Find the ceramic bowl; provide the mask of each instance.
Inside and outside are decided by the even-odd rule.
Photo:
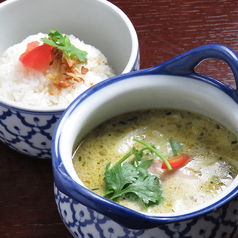
[[[30,35],[36,34],[40,32],[47,33],[52,29],[57,29],[66,34],[75,36],[86,43],[94,46],[100,50],[105,55],[117,74],[125,73],[139,69],[139,50],[137,34],[131,22],[125,14],[117,7],[108,1],[100,0],[18,0],[9,0],[0,4],[0,55],[9,47],[20,42]],[[57,121],[66,107],[37,108],[21,106],[0,96],[0,139],[12,148],[20,152],[33,157],[42,158],[51,158],[50,148],[52,135],[53,130]]]
[[[209,77],[194,72],[195,66],[206,58],[217,58],[228,62],[238,83],[238,61],[236,53],[227,47],[220,45],[205,45],[197,48],[176,57],[157,66],[122,75],[116,76],[93,87],[78,97],[63,114],[55,129],[52,142],[52,158],[55,186],[55,199],[61,218],[74,237],[97,237],[106,238],[110,237],[117,238],[126,237],[149,238],[183,238],[187,237],[196,238],[236,238],[238,234],[237,224],[238,220],[238,175],[229,187],[213,199],[200,206],[181,212],[152,214],[137,212],[99,196],[87,189],[77,175],[72,164],[72,154],[76,147],[87,133],[92,129],[108,119],[120,114],[131,111],[150,108],[160,107],[185,109],[205,115],[216,120],[238,135],[238,103],[237,91],[229,86]]]

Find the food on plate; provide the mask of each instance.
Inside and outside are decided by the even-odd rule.
[[[182,211],[202,204],[212,199],[228,187],[238,173],[238,160],[237,156],[238,146],[238,137],[217,122],[198,114],[184,110],[172,109],[149,109],[123,114],[111,119],[91,131],[82,141],[73,155],[73,164],[78,175],[86,187],[98,194],[137,211],[141,211],[166,213]]]
[[[67,106],[81,93],[90,87],[97,83],[115,75],[114,71],[109,64],[107,59],[100,50],[92,46],[81,41],[72,35],[68,35],[63,34],[58,30],[50,30],[49,34],[40,33],[35,35],[31,35],[21,42],[8,48],[2,55],[0,59],[0,94],[1,96],[25,106],[49,107],[52,106]]]

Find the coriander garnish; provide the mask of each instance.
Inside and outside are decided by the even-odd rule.
[[[105,189],[105,197],[106,197],[116,202],[121,196],[125,196],[131,200],[135,201],[139,199],[144,205],[146,209],[147,208],[152,205],[158,204],[163,198],[161,194],[160,184],[158,178],[154,175],[149,174],[147,169],[154,160],[142,160],[145,155],[144,151],[147,150],[154,153],[160,157],[162,157],[163,161],[171,167],[168,161],[152,146],[146,143],[136,139],[133,140],[146,146],[140,150],[138,150],[134,147],[121,159],[113,166],[109,162],[106,167],[104,180],[106,184]],[[125,162],[130,156],[134,156],[132,163]]]
[[[65,53],[66,57],[72,60],[77,60],[77,59],[82,62],[86,62],[87,60],[87,52],[85,51],[83,51],[77,48],[73,45],[71,44],[70,40],[66,35],[62,35],[60,31],[56,30],[50,30],[50,33],[48,34],[48,38],[42,38],[41,40],[45,43],[52,46],[57,48],[61,50]]]

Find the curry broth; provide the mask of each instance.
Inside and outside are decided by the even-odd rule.
[[[179,154],[188,153],[192,158],[186,165],[179,169],[170,171],[161,169],[161,159],[156,157],[148,169],[149,173],[156,175],[159,179],[162,191],[162,195],[165,199],[159,204],[148,208],[148,212],[175,212],[184,210],[202,204],[211,199],[221,192],[230,184],[237,174],[238,168],[234,166],[237,164],[238,138],[224,127],[216,122],[197,114],[182,110],[168,109],[152,109],[127,113],[114,118],[103,124],[88,134],[77,149],[73,157],[73,163],[78,176],[89,189],[102,196],[104,195],[104,174],[106,165],[110,162],[114,164],[124,156],[134,146],[140,150],[141,145],[134,141],[134,138],[145,141],[149,144],[154,145],[163,155],[169,159],[175,157],[173,153],[169,139],[177,140],[181,146]],[[143,204],[139,202],[133,202],[124,197],[117,202],[138,211],[145,211]]]

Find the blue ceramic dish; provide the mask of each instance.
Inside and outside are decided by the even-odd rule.
[[[20,42],[29,36],[41,33],[47,33],[52,29],[59,29],[63,34],[73,35],[86,43],[94,46],[98,49],[105,55],[117,74],[127,73],[139,69],[139,48],[137,34],[129,18],[117,7],[108,1],[100,0],[33,0],[9,0],[0,4],[0,22],[5,23],[0,25],[0,56],[9,47]],[[67,106],[59,107],[61,106],[41,108],[24,106],[21,102],[14,102],[0,96],[0,140],[15,150],[31,157],[44,158],[51,158],[51,153],[50,149],[52,134],[56,122]],[[59,14],[64,8],[64,14]],[[46,18],[47,15],[47,21],[41,20]],[[95,17],[87,17],[91,15]]]
[[[52,157],[55,187],[55,197],[58,209],[64,223],[74,237],[97,237],[104,238],[113,237],[117,238],[126,237],[149,238],[186,238],[190,237],[197,238],[236,238],[238,234],[237,224],[238,220],[238,176],[227,189],[210,201],[198,207],[181,212],[157,214],[151,214],[136,212],[97,195],[87,189],[77,176],[72,163],[72,154],[75,148],[89,131],[111,117],[129,111],[156,107],[179,108],[196,112],[214,119],[219,122],[238,135],[238,103],[237,90],[214,79],[194,72],[196,65],[208,58],[215,58],[223,60],[230,66],[238,83],[238,61],[237,54],[227,47],[220,45],[205,45],[192,50],[154,67],[122,75],[116,76],[105,81],[88,90],[77,98],[67,109],[63,114],[57,125],[53,136],[52,151]]]

